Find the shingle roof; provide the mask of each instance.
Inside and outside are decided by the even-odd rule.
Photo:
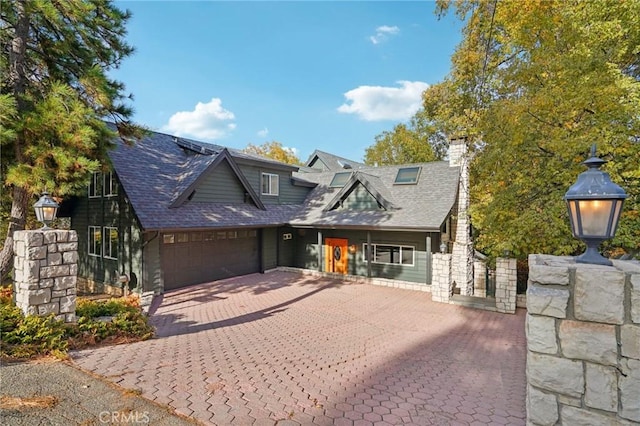
[[[418,182],[414,184],[393,184],[398,170],[404,166],[364,167],[358,171],[368,178],[369,182],[376,182],[375,187],[381,195],[393,203],[394,208],[374,211],[338,210],[325,211],[325,208],[343,188],[330,188],[329,184],[334,176],[335,172],[311,173],[295,173],[295,176],[318,183],[317,187],[310,192],[303,207],[293,215],[289,223],[295,226],[323,226],[361,228],[435,230],[439,229],[455,204],[457,194],[460,168],[450,166],[448,162],[430,162],[432,163],[411,164],[412,167],[418,166],[422,168]],[[356,179],[350,179],[354,185],[360,182]]]
[[[252,204],[187,203],[171,209],[172,202],[178,197],[214,162],[218,155],[224,148],[216,145],[180,138],[181,145],[192,144],[195,149],[187,149],[177,144],[175,136],[152,132],[132,145],[127,145],[117,138],[115,148],[108,153],[119,179],[143,229],[148,230],[248,226],[273,226],[285,224],[291,215],[299,206],[271,206],[265,211]],[[258,157],[241,153],[236,150],[229,150],[234,159],[239,160],[258,161]],[[290,167],[279,162],[267,161],[279,167]],[[201,153],[197,152],[197,146],[208,148]]]
[[[221,227],[257,227],[286,225],[305,226],[421,230],[438,230],[454,206],[457,194],[459,167],[450,167],[448,162],[411,164],[423,167],[416,185],[393,185],[400,166],[371,167],[358,164],[349,185],[362,184],[387,209],[374,211],[348,210],[324,210],[343,188],[330,188],[329,184],[336,172],[293,173],[293,178],[299,185],[313,186],[303,205],[265,205],[263,210],[252,203],[229,204],[196,202],[172,203],[184,197],[185,191],[215,165],[216,159],[226,148],[219,146],[153,132],[131,146],[117,139],[116,146],[109,154],[118,177],[143,229],[157,230],[199,229]],[[233,162],[264,162],[263,158],[228,149]],[[264,160],[273,166],[292,171],[298,168],[270,160]]]
[[[310,156],[306,163],[305,162],[305,167],[309,168],[316,158],[323,162],[327,167],[329,171],[343,171],[351,169],[359,169],[366,166],[364,164],[329,153],[319,150],[315,150]]]

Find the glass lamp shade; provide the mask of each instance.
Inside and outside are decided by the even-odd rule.
[[[591,157],[583,163],[590,168],[579,175],[576,183],[569,188],[564,198],[567,203],[573,236],[587,243],[587,251],[576,259],[577,262],[611,265],[610,261],[600,255],[597,249],[602,241],[613,238],[615,235],[623,204],[628,195],[621,187],[612,182],[608,174],[598,169],[605,161],[595,156],[595,144],[591,152]]]
[[[55,220],[59,206],[49,195],[47,192],[43,192],[42,196],[40,198],[34,205],[35,214],[38,221],[44,224],[43,230],[49,228],[49,224]]]

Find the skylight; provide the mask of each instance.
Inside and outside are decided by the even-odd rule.
[[[329,187],[334,188],[343,187],[349,179],[351,175],[351,172],[341,172],[335,174],[329,186]]]
[[[420,175],[421,167],[408,167],[404,168],[399,169],[394,182],[396,184],[416,184]]]

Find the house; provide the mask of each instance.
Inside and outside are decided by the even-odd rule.
[[[370,277],[383,277],[423,285],[431,284],[431,253],[439,250],[442,242],[450,245],[454,239],[461,167],[454,160],[399,166],[372,167],[317,150],[301,168],[216,145],[153,132],[131,146],[119,140],[110,154],[111,172],[94,174],[85,196],[74,199],[70,227],[77,231],[79,240],[79,282],[98,292],[124,283],[137,291],[158,293],[194,284],[263,271],[283,266]]]

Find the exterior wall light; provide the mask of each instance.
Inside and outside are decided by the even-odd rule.
[[[34,205],[34,208],[37,220],[45,225],[40,229],[50,229],[49,225],[55,220],[59,206],[54,199],[50,197],[46,190],[39,199]]]
[[[586,252],[576,258],[576,262],[606,265],[612,265],[611,261],[605,258],[599,253],[598,248],[601,242],[614,237],[616,232],[624,200],[628,196],[623,189],[611,181],[608,173],[599,170],[600,166],[607,162],[595,156],[596,147],[594,143],[591,150],[591,158],[583,162],[589,169],[579,175],[576,183],[572,185],[566,193],[564,199],[567,203],[573,235],[587,244]]]

